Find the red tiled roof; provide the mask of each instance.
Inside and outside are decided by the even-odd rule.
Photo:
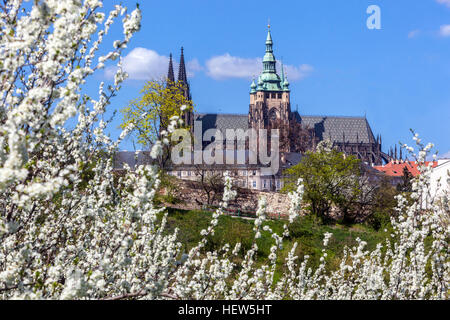
[[[402,163],[394,162],[390,162],[387,164],[383,166],[374,166],[374,169],[385,173],[386,175],[391,176],[403,176],[403,171],[405,167],[406,167],[411,174],[415,177],[419,175],[420,173],[418,169],[418,164],[415,162],[410,161],[406,161]],[[439,164],[435,161],[433,162],[425,162],[426,167],[427,166],[431,163],[433,167],[435,167]]]

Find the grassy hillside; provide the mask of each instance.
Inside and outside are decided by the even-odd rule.
[[[278,262],[281,267],[285,258],[295,242],[298,242],[297,253],[300,259],[305,255],[310,255],[310,266],[317,266],[322,253],[324,233],[329,232],[333,234],[327,247],[327,253],[328,267],[332,269],[336,268],[340,262],[344,246],[356,246],[356,239],[360,238],[368,243],[367,249],[374,249],[377,244],[388,236],[383,230],[376,231],[369,227],[362,225],[345,226],[341,225],[322,225],[314,216],[300,217],[290,227],[290,238],[285,241]],[[225,216],[221,216],[214,236],[210,236],[206,250],[217,250],[227,243],[232,247],[240,241],[245,251],[250,249],[254,238],[253,225],[253,220]],[[196,245],[201,238],[200,231],[206,229],[211,219],[211,213],[199,211],[186,211],[175,209],[169,209],[168,222],[168,231],[172,232],[175,228],[179,228],[179,240],[184,246],[184,251],[188,251],[192,246]],[[274,241],[270,236],[269,232],[262,232],[262,237],[256,241],[259,247],[258,258],[259,263],[266,262]],[[281,235],[285,221],[271,221],[265,222],[276,232]]]

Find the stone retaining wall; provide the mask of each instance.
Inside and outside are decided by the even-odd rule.
[[[287,215],[290,204],[289,195],[275,192],[265,192],[240,188],[235,188],[237,195],[236,199],[229,204],[229,208],[232,210],[239,210],[242,212],[256,212],[259,198],[266,197],[267,203],[266,213],[276,215]],[[176,180],[177,187],[173,194],[180,202],[175,207],[184,208],[188,210],[197,209],[202,209],[203,205],[207,205],[207,196],[204,190],[202,190],[200,183],[192,181],[180,180]],[[214,201],[213,206],[218,206],[222,196],[220,193],[217,197],[218,200]]]

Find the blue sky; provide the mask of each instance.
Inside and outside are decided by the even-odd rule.
[[[260,60],[264,54],[268,19],[270,19],[276,59],[283,59],[291,85],[291,107],[306,115],[325,115],[366,116],[375,134],[382,134],[384,151],[400,141],[412,144],[410,127],[420,133],[424,140],[434,142],[441,155],[450,152],[450,0],[380,0],[248,1],[217,1],[195,0],[146,1],[140,3],[143,15],[142,29],[133,39],[125,53],[125,61],[131,77],[110,106],[111,110],[123,108],[130,100],[139,96],[139,91],[147,78],[158,77],[167,72],[167,58],[172,52],[175,60],[179,59],[180,47],[184,45],[193,100],[198,112],[248,113],[249,87],[253,75],[258,73]],[[365,12],[369,5],[378,5],[381,9],[381,30],[369,30],[365,24],[369,15]],[[103,73],[99,73],[88,84],[87,91],[97,92],[97,82],[108,79],[109,68]],[[110,130],[112,136],[117,137],[121,116],[118,112]],[[109,41],[121,37],[120,24],[113,28]],[[120,145],[122,149],[133,150],[132,138]],[[130,8],[135,6],[136,1],[122,1]],[[106,1],[105,8],[109,9],[114,1]]]

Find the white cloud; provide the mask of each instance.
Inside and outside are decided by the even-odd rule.
[[[196,59],[191,60],[186,63],[187,75],[188,77],[192,77],[194,76],[196,72],[203,70],[203,68],[200,64],[198,60],[198,59],[194,58]]]
[[[286,75],[290,81],[302,80],[308,76],[313,72],[314,68],[310,65],[306,64],[303,64],[299,66],[298,67],[290,65],[285,65],[285,71]]]
[[[449,7],[450,7],[450,0],[437,0],[438,3],[443,4]]]
[[[257,75],[261,72],[262,68],[262,58],[256,58],[252,59],[236,57],[232,56],[228,53],[222,55],[213,57],[206,62],[207,74],[211,77],[216,80],[229,78],[250,78]]]
[[[228,53],[222,55],[213,57],[206,62],[206,73],[214,79],[219,80],[231,78],[241,78],[250,79],[259,75],[262,70],[262,58],[244,58],[232,56]],[[313,71],[313,67],[306,64],[304,64],[299,66],[285,65],[285,70],[290,81],[294,81],[303,79]],[[281,70],[281,66],[278,62],[277,70]]]
[[[414,38],[420,34],[420,30],[414,30],[408,33],[408,38]]]
[[[128,79],[135,80],[151,80],[160,79],[166,76],[168,69],[169,57],[163,55],[159,55],[156,51],[149,49],[139,47],[132,50],[129,54],[124,57],[123,64],[123,68],[129,75]],[[186,62],[188,77],[193,77],[197,71],[201,70],[201,67],[197,59]],[[109,79],[113,78],[117,67],[110,67],[105,69],[105,77]],[[174,69],[176,75],[177,73],[178,66],[174,64]]]
[[[440,28],[440,35],[444,37],[450,37],[450,25],[442,25]]]

